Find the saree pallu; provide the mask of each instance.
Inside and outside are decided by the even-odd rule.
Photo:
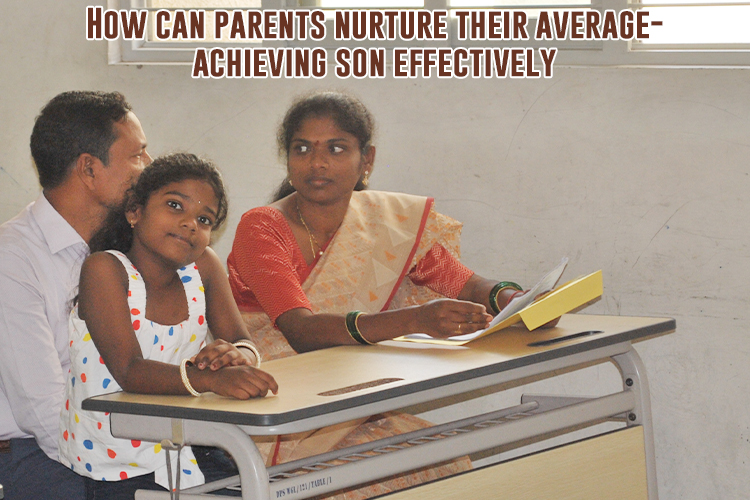
[[[354,192],[341,226],[301,287],[312,305],[312,313],[343,314],[355,310],[372,313],[424,303],[442,296],[425,287],[416,286],[405,276],[437,242],[458,259],[461,224],[432,210],[433,199],[412,195],[372,191]],[[266,438],[254,438],[269,466],[424,428],[431,426],[428,422],[408,414],[388,413],[332,426],[310,432]],[[331,498],[351,500],[368,498],[454,474],[472,468],[468,456],[464,458],[390,478],[358,488],[338,492]],[[266,361],[296,354],[283,335],[263,312],[243,312],[242,316],[256,345]]]

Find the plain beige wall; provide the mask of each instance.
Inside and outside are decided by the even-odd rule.
[[[613,314],[670,316],[677,318],[678,332],[637,345],[650,373],[660,491],[662,499],[730,499],[746,497],[750,487],[750,423],[750,384],[747,372],[750,276],[750,200],[750,74],[747,70],[556,68],[552,80],[322,80],[247,80],[193,81],[186,66],[108,66],[106,42],[86,42],[84,29],[85,1],[10,0],[0,3],[0,222],[9,219],[37,196],[38,188],[27,145],[34,118],[45,102],[60,91],[75,89],[122,90],[143,122],[153,155],[183,149],[211,157],[223,169],[231,195],[230,220],[214,246],[223,258],[230,249],[235,225],[244,210],[263,204],[284,173],[275,155],[274,129],[294,95],[313,88],[338,87],[357,93],[378,118],[377,159],[372,188],[434,195],[439,210],[464,221],[464,261],[483,275],[530,284],[565,255],[571,258],[566,277],[603,269],[606,294],[589,312]],[[607,365],[542,383],[536,392],[593,393],[616,388],[618,378]]]

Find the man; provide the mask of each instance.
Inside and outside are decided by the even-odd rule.
[[[66,92],[55,97],[43,108],[35,123],[30,143],[42,190],[38,198],[13,219],[0,226],[0,400],[0,483],[5,487],[5,500],[28,499],[84,499],[83,481],[78,475],[57,462],[59,417],[70,363],[68,349],[68,318],[76,292],[82,262],[88,254],[88,242],[104,221],[109,209],[121,203],[127,190],[151,159],[146,150],[146,138],[138,120],[121,94],[96,92]]]

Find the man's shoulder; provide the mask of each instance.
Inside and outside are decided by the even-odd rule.
[[[43,291],[60,277],[54,272],[59,266],[59,258],[52,253],[42,231],[34,217],[32,203],[14,218],[0,225],[0,288],[14,285],[18,285],[30,290],[35,290],[43,295]],[[18,300],[11,294],[5,294],[0,300],[4,302]]]
[[[36,247],[43,242],[43,236],[36,223],[31,212],[32,203],[26,207],[18,214],[13,218],[0,225],[0,254],[7,255],[12,255],[16,254],[23,255],[27,253],[31,247]]]
[[[34,209],[35,203],[31,203],[12,219],[0,225],[0,276],[14,280],[23,279],[39,280],[47,272],[55,267],[54,261],[55,257],[35,216]]]
[[[35,204],[31,203],[14,217],[0,225],[0,251],[9,251],[27,248],[29,243],[34,244],[42,241],[43,237],[38,225],[34,219],[31,209]]]
[[[40,259],[45,260],[49,257],[71,247],[74,254],[84,254],[88,248],[85,242],[70,224],[49,202],[44,195],[40,194],[36,200],[30,204],[15,217],[0,226],[0,252],[7,254],[26,254],[33,255],[32,260]]]

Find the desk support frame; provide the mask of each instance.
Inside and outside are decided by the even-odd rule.
[[[623,389],[631,391],[636,394],[636,405],[632,412],[627,415],[627,426],[641,425],[643,427],[648,487],[648,500],[658,500],[658,485],[657,481],[654,436],[650,400],[650,392],[645,367],[640,357],[632,347],[628,352],[612,357],[613,362],[618,366],[623,380]]]
[[[571,355],[513,369],[443,386],[351,408],[275,426],[264,427],[245,425],[239,426],[250,435],[271,435],[288,434],[315,429],[381,413],[435,401],[497,385],[528,379],[541,375],[598,361],[603,361],[628,352],[633,348],[629,342],[623,342]]]
[[[238,468],[243,500],[260,499],[268,498],[268,473],[262,457],[255,444],[249,436],[235,425],[229,424],[220,424],[202,421],[184,421],[186,439],[189,443],[205,446],[213,446],[223,449],[232,455]]]
[[[231,453],[238,465],[243,499],[266,500],[274,499],[296,500],[345,488],[497,446],[510,444],[529,438],[625,414],[634,416],[633,420],[627,419],[627,426],[640,425],[644,427],[649,499],[657,500],[653,436],[647,380],[642,362],[628,341],[599,348],[390,399],[277,426],[261,427],[192,420],[180,420],[179,428],[185,443],[219,447]],[[247,435],[274,435],[318,428],[373,414],[440,399],[504,383],[511,382],[609,359],[619,368],[623,381],[623,391],[573,404],[457,437],[442,439],[415,447],[323,470],[314,470],[302,476],[285,479],[269,484],[269,474],[255,444]],[[159,441],[176,437],[174,419],[111,413],[112,433],[118,437]],[[137,493],[138,500],[156,500],[169,498],[169,492],[149,492]],[[207,488],[203,486],[182,492],[183,499],[216,497],[198,494]],[[302,484],[323,484],[309,492]]]

